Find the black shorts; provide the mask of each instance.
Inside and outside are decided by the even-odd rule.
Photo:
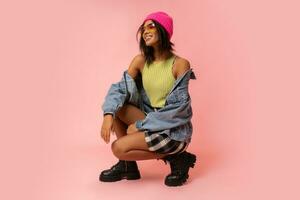
[[[171,154],[180,153],[184,151],[185,151],[188,146],[188,143],[184,142],[176,141],[177,140],[172,140],[168,135],[164,134],[153,133],[149,134],[148,132],[145,132],[145,140],[148,146],[149,151],[152,151],[161,154]]]

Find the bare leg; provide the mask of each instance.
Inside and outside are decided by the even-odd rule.
[[[145,114],[138,108],[130,104],[126,104],[116,113],[116,117],[113,123],[113,125],[116,135],[117,139],[118,139],[126,135],[127,135],[126,131],[129,125],[140,119],[144,119],[145,118]]]
[[[125,152],[127,153],[121,156],[122,160],[126,160],[130,161],[137,160],[143,160],[154,159],[158,159],[162,158],[166,156],[166,154],[160,154],[149,151],[139,150],[131,150],[127,152]]]
[[[112,150],[115,156],[120,159],[123,160],[140,160],[157,159],[161,158],[167,155],[168,154],[158,154],[154,152],[148,150],[148,146],[145,140],[145,137],[144,132],[137,132],[125,136],[117,140],[112,143]]]
[[[144,113],[138,108],[130,104],[126,104],[116,113],[117,117],[115,121],[116,129],[115,129],[118,139],[112,143],[112,150],[115,156],[121,160],[137,160],[158,159],[163,157],[167,154],[158,154],[149,150],[145,138],[144,132],[138,132],[127,135],[126,132],[126,124],[129,125],[133,123],[138,120],[144,119],[146,117]]]
[[[126,135],[126,131],[128,126],[117,117],[116,117],[113,123],[114,130],[116,134],[117,139],[118,139]]]
[[[144,113],[138,108],[130,104],[125,104],[117,113],[117,117],[123,122],[128,125],[129,125],[137,121],[137,120],[141,120],[145,118],[146,117]]]

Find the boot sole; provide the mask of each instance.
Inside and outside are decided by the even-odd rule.
[[[189,177],[189,176],[187,173],[186,176],[182,177],[180,180],[172,181],[168,181],[168,179],[165,180],[165,185],[170,186],[174,186],[172,187],[177,186],[181,186],[186,182]]]
[[[165,179],[165,185],[170,186],[181,186],[186,182],[189,177],[189,175],[187,172],[186,176],[185,176],[178,180],[174,181],[168,181],[168,179]],[[189,167],[194,168],[196,161],[197,160],[195,155],[191,154],[189,155],[190,159],[189,157],[190,160]]]
[[[140,173],[127,173],[123,174],[120,176],[111,177],[113,176],[106,176],[108,177],[102,176],[100,174],[99,180],[103,182],[114,182],[119,181],[123,179],[130,180],[136,180],[141,178]]]

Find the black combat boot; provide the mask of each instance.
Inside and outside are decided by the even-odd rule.
[[[132,180],[140,179],[140,174],[136,161],[131,161],[119,160],[119,162],[111,167],[112,168],[102,171],[99,177],[99,180],[103,182],[111,182],[118,181],[123,179]]]
[[[194,167],[196,161],[196,157],[195,155],[185,151],[181,153],[173,155],[173,154],[167,156],[163,158],[166,164],[167,160],[170,164],[171,169],[171,173],[165,177],[165,185],[170,186],[180,186],[184,184],[189,177],[188,171],[189,172],[189,167]]]

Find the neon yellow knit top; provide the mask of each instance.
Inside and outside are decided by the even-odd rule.
[[[160,61],[153,63],[152,62],[149,66],[146,62],[142,71],[142,78],[143,86],[147,95],[149,98],[152,107],[163,107],[165,104],[166,98],[172,88],[175,81],[175,79],[172,72],[172,68],[174,61],[176,57],[174,54],[173,56],[163,61]]]

